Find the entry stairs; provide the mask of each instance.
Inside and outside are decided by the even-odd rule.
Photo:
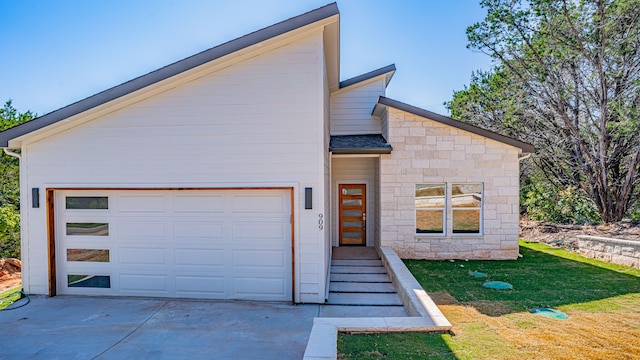
[[[320,317],[403,317],[408,316],[392,282],[375,249],[367,247],[340,247],[333,248],[330,278],[330,289],[328,301],[320,309]]]

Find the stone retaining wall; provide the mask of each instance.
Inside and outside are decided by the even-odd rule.
[[[613,263],[632,267],[640,269],[640,241],[623,240],[585,235],[578,236],[579,253],[584,256]]]

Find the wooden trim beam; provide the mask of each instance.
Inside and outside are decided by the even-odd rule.
[[[47,210],[46,208],[47,225],[48,247],[48,266],[49,270],[48,287],[48,296],[55,296],[57,292],[56,254],[55,227],[55,196],[53,189],[46,189],[46,202]]]
[[[292,284],[292,303],[295,304],[295,245],[295,215],[294,208],[295,210],[294,203],[295,205],[294,196],[294,188],[290,188],[290,195],[291,227],[291,270]]]

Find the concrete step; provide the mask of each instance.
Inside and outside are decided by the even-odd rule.
[[[390,283],[391,280],[388,274],[360,274],[338,273],[332,273],[330,278],[331,282],[373,282]]]
[[[330,284],[330,292],[353,293],[396,293],[395,287],[390,283],[381,283],[359,282],[333,282],[333,280]]]
[[[332,305],[320,305],[319,317],[407,317],[408,315],[403,306],[354,306]]]
[[[332,258],[335,259],[379,259],[378,253],[376,252],[374,248],[368,247],[351,247],[347,246],[345,247],[334,247],[332,250]]]
[[[335,266],[331,266],[331,273],[334,274],[344,273],[351,274],[386,274],[386,269],[382,266],[337,266],[333,265]]]
[[[346,260],[334,259],[331,262],[332,265],[337,266],[383,266],[381,260],[377,260],[367,259],[363,260],[355,259]]]
[[[334,305],[354,305],[359,306],[363,305],[380,306],[392,306],[397,305],[402,306],[403,304],[400,298],[397,294],[361,293],[334,293],[330,292],[327,304]]]

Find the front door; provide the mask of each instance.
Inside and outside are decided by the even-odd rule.
[[[350,245],[361,246],[366,246],[366,184],[341,184],[339,187],[339,238],[340,246]]]

